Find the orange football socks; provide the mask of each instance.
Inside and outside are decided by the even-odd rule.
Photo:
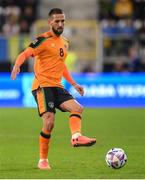
[[[71,132],[72,135],[76,133],[81,133],[81,113],[77,112],[72,112],[70,115],[69,120],[69,124]]]
[[[48,157],[49,145],[51,134],[49,132],[42,130],[44,131],[41,131],[39,138],[40,153],[40,159],[47,159]]]

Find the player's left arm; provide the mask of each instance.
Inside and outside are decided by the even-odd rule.
[[[81,96],[85,95],[84,94],[84,90],[83,87],[78,84],[75,82],[67,68],[66,64],[64,70],[63,75],[63,76],[74,88],[78,91]]]

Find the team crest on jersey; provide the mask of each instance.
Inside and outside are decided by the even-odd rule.
[[[54,103],[52,102],[48,102],[48,105],[51,109],[54,108]]]

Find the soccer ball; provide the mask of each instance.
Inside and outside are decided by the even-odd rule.
[[[122,167],[126,164],[127,160],[127,156],[124,151],[123,149],[119,148],[112,148],[114,149],[110,149],[107,153],[105,159],[106,162],[108,166],[114,168],[114,169],[118,169]]]

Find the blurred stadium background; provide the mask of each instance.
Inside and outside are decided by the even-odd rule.
[[[9,74],[6,74],[10,72],[18,54],[27,47],[32,40],[40,33],[48,30],[47,18],[49,9],[60,6],[65,11],[67,19],[64,35],[71,41],[68,57],[66,62],[71,72],[74,73],[74,78],[76,73],[93,73],[92,76],[87,76],[88,80],[83,82],[83,75],[78,77],[79,83],[83,83],[86,88],[86,91],[89,90],[84,103],[89,107],[91,102],[90,97],[107,101],[106,106],[114,99],[113,106],[116,106],[117,101],[125,97],[128,99],[123,106],[128,106],[128,100],[132,97],[130,104],[145,106],[145,102],[144,98],[145,94],[145,83],[143,77],[145,69],[145,0],[85,0],[75,1],[69,0],[61,0],[59,5],[58,0],[27,0],[23,1],[15,0],[0,0],[0,72],[5,74],[1,74],[0,79],[0,106],[35,106],[32,98],[31,102],[27,102],[31,96],[28,92],[31,86],[33,66],[33,60],[29,60],[21,67],[21,72],[30,73],[25,76],[21,77],[18,83],[12,83],[9,78]],[[102,103],[98,105],[92,102],[92,106],[102,106]],[[107,72],[111,75],[104,76]],[[142,102],[136,104],[136,100]],[[99,73],[99,78],[95,73]],[[119,73],[118,75],[114,75],[114,73]],[[122,75],[126,73],[126,77]],[[72,87],[68,86],[69,90]]]
[[[144,71],[145,61],[144,57],[145,53],[145,19],[144,14],[145,10],[144,8],[145,4],[144,0],[94,0],[86,1],[88,0],[73,1],[69,0],[66,2],[65,0],[61,0],[61,8],[65,11],[67,18],[65,34],[71,41],[70,51],[72,51],[77,59],[77,65],[73,70],[81,72],[92,72],[133,71]],[[0,0],[0,35],[1,33],[0,42],[0,53],[1,71],[10,71],[10,68],[19,52],[21,52],[30,42],[38,34],[48,29],[47,22],[48,10],[54,7],[58,7],[58,0],[27,0],[23,2],[16,0]],[[133,55],[138,54],[140,61],[140,65],[134,69],[131,68],[131,60]],[[30,61],[23,69],[23,71],[31,71]]]

